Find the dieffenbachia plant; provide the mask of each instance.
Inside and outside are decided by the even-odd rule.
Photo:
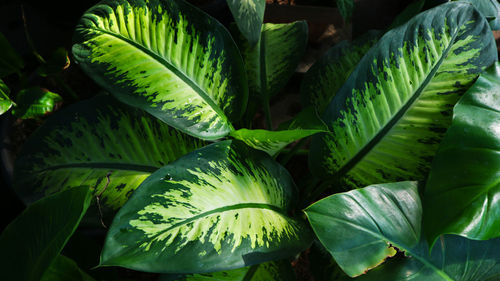
[[[470,280],[497,280],[500,272],[497,193],[498,185],[498,140],[500,67],[497,62],[496,47],[486,15],[467,2],[450,1],[412,17],[412,12],[425,8],[420,0],[396,21],[395,28],[382,35],[374,33],[350,43],[345,42],[333,47],[305,76],[301,87],[304,109],[291,120],[283,123],[277,130],[238,126],[253,120],[260,104],[269,105],[269,99],[283,89],[304,52],[307,32],[305,22],[260,25],[262,18],[244,18],[250,8],[263,14],[259,1],[228,1],[242,35],[233,37],[219,22],[181,0],[105,0],[88,10],[77,25],[73,55],[83,70],[111,95],[105,94],[71,105],[54,114],[32,135],[16,158],[14,184],[17,192],[30,206],[27,212],[31,216],[42,206],[67,203],[66,213],[44,210],[40,213],[57,220],[39,220],[37,227],[58,237],[50,249],[44,236],[31,258],[35,263],[21,268],[32,276],[26,280],[51,280],[70,272],[78,281],[94,278],[79,268],[76,257],[61,251],[89,206],[107,209],[106,215],[115,215],[106,235],[98,267],[102,270],[112,266],[162,274],[159,280],[294,280],[290,260],[324,260],[322,270],[333,270],[332,274],[316,274],[342,280],[343,274],[363,280]],[[14,234],[30,227],[16,221],[0,237],[4,246],[23,237]],[[296,145],[283,157],[279,153],[291,142],[319,133],[308,146]],[[303,167],[309,149],[310,171],[289,171],[275,160]],[[350,192],[331,194],[331,186]],[[98,219],[90,211],[85,221]],[[297,206],[308,206],[302,213]]]

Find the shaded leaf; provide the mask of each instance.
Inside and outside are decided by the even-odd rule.
[[[160,167],[203,145],[203,141],[198,141],[175,130],[141,110],[135,109],[120,103],[110,96],[99,96],[90,100],[79,102],[51,116],[28,140],[16,158],[14,173],[14,187],[25,201],[31,202],[45,195],[82,185],[90,186],[96,194],[102,194],[102,201],[105,206],[116,209],[123,205],[141,182]]]
[[[43,274],[60,252],[77,227],[90,204],[92,197],[88,187],[83,186],[64,191],[42,199],[27,207],[25,211],[6,227],[0,236],[0,267],[4,280],[39,281]]]
[[[101,265],[115,265],[148,272],[169,273],[202,273],[228,270],[272,260],[289,257],[308,247],[312,238],[305,224],[289,216],[295,200],[295,185],[287,171],[264,153],[252,149],[238,141],[222,141],[195,151],[160,169],[143,182],[130,199],[118,212],[108,233],[101,257]]]
[[[40,281],[95,281],[93,278],[79,268],[75,262],[69,258],[62,255],[58,255],[55,259],[50,266],[45,272]]]
[[[33,87],[26,89],[22,90],[17,94],[16,101],[17,106],[12,110],[13,115],[19,118],[23,119],[38,118],[43,116],[53,111],[58,103],[62,102],[62,99],[60,95],[39,87]]]
[[[362,274],[368,270],[377,266],[388,257],[393,256],[397,252],[392,246],[404,249],[417,245],[420,239],[421,205],[416,182],[400,182],[369,186],[365,188],[337,194],[330,196],[311,205],[305,211],[314,231],[321,242],[333,256],[345,273],[352,277]]]
[[[70,66],[70,61],[67,50],[61,47],[56,49],[52,54],[45,64],[42,65],[37,68],[37,72],[40,76],[44,77],[55,74],[59,73]]]
[[[351,19],[354,8],[354,0],[336,0],[337,8],[338,8],[340,13],[345,21],[349,21]]]
[[[240,31],[248,41],[250,45],[255,45],[259,41],[264,14],[266,2],[265,0],[227,0],[227,3],[232,14]]]
[[[428,241],[433,243],[438,236],[445,233],[458,234],[473,239],[485,240],[500,236],[500,204],[497,199],[500,195],[500,64],[497,62],[478,78],[476,82],[466,93],[454,108],[453,122],[446,134],[433,161],[432,168],[426,185],[424,201],[424,224]]]
[[[328,50],[308,71],[305,75],[302,81],[300,91],[302,102],[305,104],[312,104],[319,114],[323,114],[329,103],[357,65],[359,61],[364,55],[377,41],[379,37],[379,32],[373,31],[363,36],[351,43],[347,41],[343,41]]]
[[[426,0],[418,0],[409,4],[393,21],[388,29],[392,29],[404,24],[408,21],[413,17],[422,11],[426,2]]]
[[[0,79],[14,73],[19,73],[22,68],[24,67],[24,63],[22,59],[18,53],[14,49],[3,34],[0,31],[0,50],[2,50],[0,53]]]
[[[482,16],[469,3],[453,2],[441,5],[418,15],[402,26],[386,33],[380,40],[363,58],[331,102],[323,117],[332,132],[313,138],[310,157],[311,170],[319,176],[329,177],[344,187],[361,187],[376,183],[406,180],[423,180],[429,171],[431,161],[446,130],[451,123],[451,113],[453,106],[464,92],[471,86],[481,71],[497,60],[496,46],[490,28]]]
[[[242,59],[234,42],[226,29],[217,21],[184,1],[178,0],[165,1],[153,0],[105,0],[94,6],[84,14],[76,28],[73,52],[76,60],[85,72],[99,84],[123,102],[142,109],[177,129],[200,138],[213,140],[226,136],[233,129],[230,121],[237,121],[242,115],[246,106],[248,88]]]

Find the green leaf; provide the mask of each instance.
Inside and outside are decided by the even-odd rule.
[[[84,186],[61,192],[42,199],[31,205],[19,216],[7,226],[0,236],[0,268],[3,280],[39,281],[46,269],[51,265],[52,261],[56,258],[75,230],[90,204],[92,197],[88,187]]]
[[[42,65],[37,68],[37,72],[40,76],[45,77],[57,74],[64,70],[68,68],[70,64],[70,60],[68,56],[68,53],[66,49],[61,47],[56,49],[52,54],[45,64]]]
[[[230,281],[291,281],[296,279],[293,271],[289,262],[281,261],[276,262],[268,262],[247,267],[226,271],[211,273],[189,275],[177,280],[182,281]]]
[[[481,71],[497,61],[497,50],[490,28],[482,16],[469,3],[451,2],[419,14],[404,25],[387,32],[381,39],[361,60],[359,64],[331,102],[323,118],[332,132],[314,137],[311,147],[310,162],[311,170],[320,176],[327,176],[342,186],[360,187],[378,183],[406,180],[423,180],[429,171],[431,161],[446,130],[451,123],[451,113],[453,106],[464,92],[471,86]]]
[[[0,79],[0,115],[1,115],[8,111],[14,104],[14,102],[9,98],[10,90],[6,84]]]
[[[17,106],[11,111],[15,116],[22,119],[38,118],[43,116],[53,111],[58,103],[62,102],[62,99],[60,95],[39,87],[34,87],[22,90],[17,94],[16,100]]]
[[[426,2],[426,0],[418,0],[409,4],[393,21],[388,29],[392,29],[404,24],[408,21],[413,17],[422,11]]]
[[[333,195],[319,201],[308,207],[305,212],[315,233],[321,242],[333,256],[340,267],[351,277],[359,275],[383,262],[388,257],[393,256],[397,252],[393,247],[404,249],[417,245],[420,240],[421,208],[416,182],[398,182],[371,186],[353,191]]]
[[[78,103],[58,112],[52,116],[30,137],[17,157],[14,172],[14,187],[25,201],[31,202],[42,196],[61,190],[83,185],[89,186],[98,194],[102,194],[102,201],[105,206],[116,209],[123,205],[141,182],[160,167],[199,147],[203,146],[203,142],[195,140],[171,128],[143,111],[129,107],[108,96],[100,96]]]
[[[439,235],[446,233],[462,235],[471,239],[478,239],[485,240],[500,236],[500,204],[497,199],[500,194],[500,83],[500,64],[497,62],[478,78],[476,82],[466,93],[454,108],[453,122],[446,134],[433,161],[431,171],[426,185],[424,201],[424,227],[428,241],[433,243]]]
[[[95,281],[93,278],[79,268],[77,264],[72,260],[62,255],[59,255],[45,272],[43,276],[40,281]]]
[[[488,21],[492,30],[499,30],[500,28],[500,2],[499,4],[497,0],[459,0],[461,1],[468,2],[472,4]]]
[[[0,79],[14,73],[19,73],[22,68],[24,67],[24,63],[22,59],[19,55],[14,49],[2,33],[0,31],[0,50],[2,50],[0,53]]]
[[[238,141],[222,141],[195,151],[160,169],[143,182],[130,199],[120,210],[116,216],[107,235],[101,258],[101,265],[109,266],[114,265],[142,271],[164,273],[202,273],[228,270],[272,260],[289,257],[303,250],[309,246],[312,236],[304,223],[289,216],[296,194],[295,186],[291,177],[286,170],[266,154],[252,149]]]
[[[240,37],[236,36],[242,53],[248,78],[250,97],[258,98],[266,102],[283,88],[293,74],[297,66],[305,51],[307,40],[308,27],[306,21],[298,21],[293,23],[283,24],[279,24],[265,23],[257,45],[250,45]]]
[[[352,16],[352,15],[354,8],[354,0],[336,0],[337,8],[338,8],[341,15],[346,22],[349,21]]]
[[[351,43],[347,41],[343,41],[328,50],[308,71],[305,75],[301,84],[300,92],[302,100],[304,104],[310,104],[314,106],[318,113],[323,114],[329,103],[346,80],[364,55],[377,41],[379,37],[379,32],[370,32]]]
[[[77,25],[73,50],[75,58],[85,72],[99,84],[123,102],[142,109],[177,129],[197,137],[212,140],[224,137],[233,129],[230,121],[237,121],[242,115],[246,106],[248,88],[242,60],[238,50],[228,31],[219,22],[181,0],[162,1],[156,0],[105,0],[88,10]]]
[[[500,239],[494,239],[486,241],[475,241],[457,236],[447,235],[442,237],[433,249],[430,255],[428,251],[429,247],[425,242],[420,243],[418,247],[408,250],[410,257],[406,257],[399,259],[391,260],[379,267],[356,279],[360,281],[378,281],[382,280],[401,281],[452,281],[456,280],[465,281],[496,281],[500,275]]]
[[[266,2],[265,0],[227,0],[227,3],[232,14],[240,31],[248,41],[251,45],[255,45],[259,40],[264,14]]]

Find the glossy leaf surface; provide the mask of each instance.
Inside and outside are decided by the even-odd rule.
[[[433,161],[432,168],[426,185],[424,201],[424,222],[427,238],[431,243],[441,234],[445,233],[458,234],[473,239],[485,240],[500,236],[500,113],[500,64],[497,62],[478,78],[474,85],[470,88],[454,108],[453,122],[446,134]]]
[[[77,103],[51,116],[27,141],[15,162],[14,187],[25,201],[31,202],[44,195],[82,185],[90,186],[99,195],[102,191],[102,203],[112,209],[116,209],[123,205],[140,183],[160,167],[203,145],[203,143],[170,128],[162,122],[142,111],[125,105],[108,96],[99,96],[90,100]]]
[[[22,59],[18,53],[14,49],[5,36],[0,32],[0,50],[3,50],[0,54],[0,78],[7,76],[14,73],[19,73],[22,68],[24,67],[24,63]]]
[[[264,0],[227,0],[227,3],[232,14],[240,31],[248,41],[250,45],[255,45],[259,41],[265,9],[266,1]]]
[[[197,137],[210,140],[225,137],[232,129],[231,121],[239,119],[245,109],[248,91],[243,62],[236,46],[226,29],[214,19],[184,1],[176,0],[167,1],[149,0],[104,0],[85,13],[76,28],[75,41],[73,53],[83,70],[99,84],[123,102],[142,109],[177,129]]]
[[[480,281],[496,281],[500,275],[500,257],[498,254],[500,250],[500,239],[494,239],[486,241],[476,241],[457,236],[447,235],[439,239],[435,245],[430,255],[427,243],[423,242],[413,249],[406,250],[409,257],[389,261],[379,267],[356,279],[362,281],[378,281],[382,280],[401,281]]]
[[[64,191],[42,199],[27,207],[25,211],[6,227],[0,236],[0,268],[3,280],[39,281],[43,274],[60,252],[77,227],[90,204],[92,197],[88,187],[76,187],[70,190]]]
[[[305,212],[317,237],[332,255],[341,268],[351,277],[359,275],[383,262],[387,258],[397,253],[393,246],[403,249],[417,245],[420,239],[421,211],[421,205],[416,182],[400,182],[372,186],[344,193],[335,194],[319,201],[308,207]]]
[[[308,28],[305,21],[299,21],[287,24],[276,24],[268,23],[264,24],[260,38],[256,45],[251,45],[240,38],[238,41],[243,57],[247,74],[249,86],[250,96],[259,98],[265,101],[279,92],[285,85],[291,77],[304,53],[307,41]]]
[[[14,104],[13,101],[9,98],[10,90],[6,84],[0,79],[0,115],[3,114],[9,110],[13,105]]]
[[[306,225],[288,215],[295,199],[295,187],[291,177],[286,170],[264,153],[250,148],[238,141],[222,141],[195,151],[162,168],[149,177],[136,191],[132,197],[118,212],[108,233],[101,257],[101,264],[120,266],[142,271],[166,273],[205,273],[232,269],[291,256],[308,247],[312,238]]]
[[[41,117],[53,111],[58,103],[62,102],[62,99],[60,95],[39,87],[33,87],[26,89],[22,90],[17,94],[16,101],[17,106],[13,109],[12,113],[17,117],[23,119],[36,118]]]
[[[323,117],[332,132],[313,138],[310,158],[311,170],[319,175],[329,177],[348,187],[361,187],[376,183],[406,180],[423,180],[430,169],[430,163],[446,130],[451,124],[452,108],[459,98],[473,83],[481,71],[497,60],[496,46],[490,29],[484,18],[469,3],[454,2],[441,5],[418,15],[402,26],[386,33],[381,39],[361,60],[359,64],[331,102]]]
[[[468,2],[470,3],[487,19],[489,23],[491,28],[494,30],[499,30],[500,28],[500,3],[496,0],[459,0],[462,1]]]
[[[200,274],[188,275],[185,277],[178,280],[180,281],[251,281],[291,281],[296,279],[289,262],[283,262],[268,262],[247,267],[245,267],[228,271]]]
[[[79,268],[75,262],[69,258],[62,255],[59,255],[45,272],[43,276],[40,281],[95,281],[93,278]]]
[[[302,100],[305,104],[312,104],[320,114],[323,114],[330,101],[335,95],[339,89],[344,83],[365,53],[378,41],[378,32],[371,32],[351,43],[347,41],[343,41],[328,50],[308,71],[304,77],[302,82],[300,91]]]

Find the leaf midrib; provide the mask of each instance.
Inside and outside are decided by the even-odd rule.
[[[274,211],[283,216],[288,218],[284,211],[279,207],[274,205],[262,203],[241,203],[239,204],[231,205],[218,208],[207,211],[191,217],[184,220],[180,222],[176,223],[148,238],[150,241],[161,235],[171,230],[187,224],[197,220],[217,213],[222,213],[227,211],[231,211],[241,209],[251,209],[249,208],[258,209],[265,209]]]
[[[334,178],[341,178],[345,175],[360,162],[361,162],[364,157],[371,152],[373,148],[377,146],[391,130],[405,115],[412,107],[413,104],[419,99],[426,88],[448,55],[455,42],[459,29],[456,29],[452,36],[449,44],[438,61],[413,95],[406,103],[390,120],[362,149],[358,151],[354,157],[349,160],[346,164],[333,175]]]
[[[151,57],[173,73],[189,86],[209,105],[226,124],[231,125],[227,118],[225,114],[212,98],[212,97],[207,94],[188,76],[183,72],[178,69],[172,64],[164,58],[162,57],[138,43],[125,37],[120,35],[101,28],[91,27],[86,26],[86,29],[88,29],[103,33],[123,41],[129,44]]]

